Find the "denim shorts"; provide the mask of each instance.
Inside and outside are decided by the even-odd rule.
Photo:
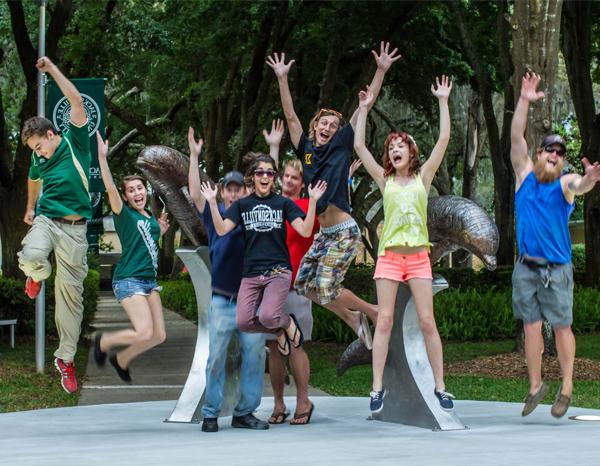
[[[154,278],[150,280],[134,278],[125,278],[127,279],[117,280],[112,282],[113,291],[118,301],[120,302],[127,298],[137,295],[149,296],[153,290],[154,291],[160,292],[162,288],[158,284]]]

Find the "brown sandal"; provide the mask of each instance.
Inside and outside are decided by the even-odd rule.
[[[280,411],[282,412],[276,412],[274,411],[268,419],[268,423],[271,424],[283,424],[286,420],[290,414],[290,413],[286,411],[287,412]]]
[[[304,413],[299,414],[295,413],[293,418],[290,422],[290,425],[304,425],[309,424],[314,410],[314,403],[311,402],[311,407],[309,411]],[[298,420],[302,420],[306,418],[306,422],[293,422]]]

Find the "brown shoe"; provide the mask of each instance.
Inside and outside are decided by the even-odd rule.
[[[548,391],[548,386],[544,383],[542,383],[538,390],[535,394],[528,394],[525,400],[525,405],[522,411],[522,417],[529,415],[537,406],[542,400]]]
[[[551,409],[551,414],[556,418],[560,418],[564,416],[568,409],[570,405],[571,401],[571,397],[562,394],[562,384],[561,384],[556,395],[556,397]]]

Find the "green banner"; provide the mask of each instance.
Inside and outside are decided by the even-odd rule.
[[[105,78],[90,78],[88,79],[72,79],[71,81],[81,93],[88,121],[88,132],[90,139],[90,146],[92,158],[89,172],[90,184],[90,192],[93,214],[93,218],[88,223],[87,235],[90,251],[98,251],[99,237],[103,231],[102,212],[103,208],[102,203],[103,193],[105,189],[99,169],[96,138],[95,134],[97,130],[105,137],[105,116],[104,93]],[[47,118],[51,120],[60,133],[66,131],[70,117],[70,104],[64,96],[54,81],[50,80],[47,85]]]
[[[81,93],[86,114],[88,118],[88,133],[90,137],[90,146],[92,157],[90,168],[90,192],[105,192],[104,186],[101,177],[98,163],[97,144],[95,133],[98,129],[105,138],[105,116],[104,93],[105,78],[90,78],[88,79],[72,79],[71,81]],[[47,85],[47,118],[51,120],[60,133],[67,129],[70,116],[70,105],[54,81],[49,81]]]

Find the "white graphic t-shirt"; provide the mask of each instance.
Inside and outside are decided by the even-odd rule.
[[[287,231],[285,221],[292,222],[297,218],[304,218],[305,214],[292,200],[271,192],[269,196],[262,198],[254,194],[233,203],[229,209],[225,212],[224,217],[241,226],[244,233],[244,266],[243,277],[258,276],[278,267],[291,270],[289,254],[286,243]]]

